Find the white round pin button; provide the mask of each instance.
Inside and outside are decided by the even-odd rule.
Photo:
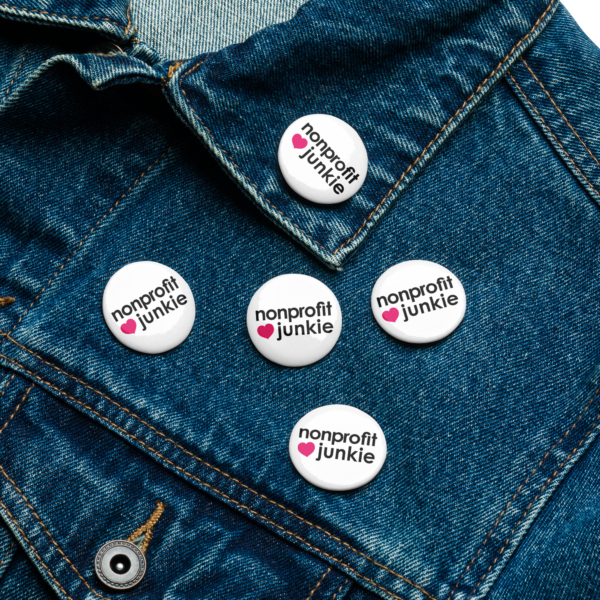
[[[339,337],[342,325],[342,318],[340,306],[333,292],[323,283],[312,277],[299,274],[288,274],[273,278],[258,289],[250,301],[247,312],[247,326],[250,337],[257,350],[268,359],[280,365],[291,367],[299,367],[311,364],[326,356],[333,348]]]
[[[421,260],[413,260],[398,264],[385,271],[376,282],[372,292],[371,305],[374,316],[381,327],[392,336],[400,340],[411,343],[428,343],[443,339],[456,329],[463,319],[466,308],[466,297],[464,289],[458,278],[446,268],[433,262]]]
[[[289,442],[289,453],[294,465],[302,477],[317,487],[333,491],[344,491],[361,487],[373,479],[380,471],[385,461],[387,453],[386,439],[382,430],[378,424],[371,416],[356,408],[345,405],[328,405],[316,409],[305,415],[294,427]]]
[[[110,330],[119,342],[132,349],[146,354],[157,354],[170,350],[184,341],[192,329],[195,317],[195,304],[191,289],[182,277],[176,271],[162,264],[150,261],[142,261],[129,264],[118,270],[109,280],[104,290],[102,306],[104,318]]]
[[[286,130],[281,139],[278,152],[278,158],[281,171],[286,181],[294,191],[307,200],[321,204],[335,204],[345,201],[358,192],[366,177],[368,165],[367,151],[358,133],[348,124],[334,116],[318,114],[303,117],[293,122]]]

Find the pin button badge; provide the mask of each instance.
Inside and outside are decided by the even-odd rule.
[[[421,260],[413,260],[398,264],[385,271],[376,282],[371,295],[371,307],[376,320],[387,333],[400,340],[411,343],[428,343],[443,339],[456,329],[464,317],[466,308],[466,297],[464,289],[458,278],[446,268],[433,262]]]
[[[278,158],[281,171],[286,181],[294,191],[307,200],[321,204],[335,204],[345,201],[358,192],[366,177],[368,165],[367,151],[358,133],[348,124],[334,116],[319,114],[302,117],[291,124],[284,133],[281,139],[278,152]]]
[[[110,330],[119,342],[132,349],[143,353],[154,354],[165,352],[175,347],[184,341],[191,331],[195,317],[195,303],[190,287],[176,271],[162,264],[150,261],[142,261],[129,264],[120,269],[111,277],[104,290],[102,307],[104,318]]]
[[[297,423],[292,432],[289,443],[289,453],[295,467],[303,478],[318,487],[333,491],[345,491],[360,487],[371,481],[380,471],[385,461],[387,453],[386,439],[382,430],[376,421],[368,414],[354,407],[343,405],[328,405],[315,409],[307,414]]]
[[[273,278],[262,286],[253,296],[247,309],[247,326],[250,337],[257,350],[268,359],[280,365],[291,367],[299,367],[311,364],[326,356],[334,347],[340,335],[342,324],[342,318],[340,306],[333,292],[323,283],[312,277],[299,274],[288,274]]]

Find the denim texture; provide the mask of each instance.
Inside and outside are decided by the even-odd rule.
[[[600,467],[600,446],[596,443],[584,457],[577,469],[569,474],[550,505],[546,506],[521,546],[489,595],[489,600],[499,600],[517,598],[524,600],[543,598],[559,598],[563,600],[578,600],[582,598],[594,598],[598,596],[599,565],[600,513],[598,486],[598,474]]]
[[[138,0],[130,4],[128,16],[136,29],[136,37],[152,49],[163,59],[180,60],[219,50],[229,45],[243,42],[252,34],[271,25],[291,19],[297,11],[307,0],[211,0],[200,2],[192,0],[171,0],[161,6],[161,10],[157,10],[157,4],[151,0]]]
[[[84,3],[78,10],[109,19],[83,19],[57,6],[0,9],[0,15],[31,22],[0,21],[0,262],[0,292],[17,300],[0,310],[0,516],[48,585],[60,598],[236,598],[462,600],[536,598],[559,598],[568,585],[573,598],[597,598],[600,578],[584,529],[562,529],[560,514],[573,514],[584,482],[590,482],[599,419],[600,258],[597,177],[600,55],[558,4],[533,1],[404,4],[310,2],[290,20],[253,34],[245,43],[178,63],[136,38],[124,4]],[[285,272],[312,275],[330,287],[340,302],[345,323],[339,342],[327,358],[302,369],[281,368],[258,355],[247,335],[244,318],[249,300],[262,283]],[[100,307],[104,286],[115,270],[135,260],[155,260],[176,269],[193,288],[197,321],[187,341],[162,356],[137,355],[116,343],[104,324]],[[348,403],[372,415],[385,431],[389,453],[381,473],[365,487],[345,494],[313,488],[293,470],[286,447],[293,425],[308,411],[328,403]],[[341,207],[312,207],[285,188],[276,163],[276,145],[287,123],[310,112],[329,112],[349,122],[364,138],[372,163],[361,193]],[[452,270],[466,287],[468,306],[463,324],[447,339],[424,346],[406,345],[385,335],[372,318],[369,300],[374,281],[394,263],[414,259],[432,260]],[[148,549],[148,574],[137,588],[118,595],[102,588],[93,572],[93,555],[104,542],[128,535],[147,520],[158,500],[168,503]],[[549,587],[523,586],[523,578],[542,571],[545,559],[566,571]],[[567,563],[557,544],[581,542],[584,550],[572,552]],[[573,581],[566,572],[585,568],[586,581]],[[98,50],[108,35],[121,49]]]
[[[14,540],[14,552],[0,560],[3,560],[3,575],[0,581],[0,593],[3,600],[48,600],[55,597],[51,588],[44,581],[24,552]],[[4,524],[0,526],[4,529]]]

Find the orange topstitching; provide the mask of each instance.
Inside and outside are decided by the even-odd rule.
[[[600,161],[595,156],[590,149],[571,124],[563,112],[559,107],[549,92],[531,68],[525,59],[521,57],[521,60],[549,99],[552,104],[568,126],[595,162],[600,166]]]
[[[3,556],[1,561],[0,562],[0,567],[3,565],[6,559],[11,551],[14,547],[15,546],[15,542],[13,541]]]
[[[216,140],[208,128],[196,113],[181,85],[183,78],[194,71],[201,65],[209,59],[207,57],[189,69],[181,76],[179,85],[187,103],[194,116],[201,124],[221,151],[229,158],[235,167],[273,209],[299,231],[310,238],[329,254],[334,256],[357,237],[368,223],[379,210],[408,174],[422,159],[430,148],[434,144],[453,121],[462,113],[465,108],[494,76],[525,41],[532,35],[554,5],[555,0],[551,0],[548,6],[532,27],[528,33],[516,43],[505,57],[479,85],[473,93],[465,100],[461,106],[442,127],[411,165],[406,169],[384,197],[366,218],[360,228],[334,251],[330,251],[308,233],[302,229],[281,211],[266,197],[234,161],[232,157]]]
[[[339,593],[342,589],[348,582],[349,580],[347,579],[341,584],[335,593],[332,599],[332,600],[336,600],[337,597]]]
[[[60,554],[82,582],[86,585],[86,587],[98,597],[107,600],[104,596],[95,591],[87,582],[54,539],[45,525],[22,491],[7,473],[0,464],[0,471],[5,478],[21,497],[31,512]],[[8,509],[3,505],[5,509],[8,513]]]
[[[11,80],[3,97],[0,101],[0,105],[4,103],[10,92],[14,83],[15,82],[22,67],[30,50],[30,47],[27,48],[23,55],[18,67],[15,72]]]
[[[27,398],[29,394],[34,386],[33,383],[27,390],[9,417],[0,430],[0,435],[1,435],[15,416]],[[2,395],[5,393],[3,391]]]
[[[85,382],[77,378],[44,359],[34,352],[13,339],[9,334],[0,331],[0,335],[5,337],[14,344],[47,365],[80,384],[87,389],[99,395],[140,422],[148,427],[154,432],[195,460],[238,484],[248,491],[276,506],[307,525],[316,529],[355,553],[422,592],[426,597],[433,598],[428,592],[402,575],[397,573],[388,567],[376,561],[370,557],[319,526],[305,519],[291,510],[249,487],[241,481],[216,467],[191,452],[163,433],[154,426],[108,396],[90,386]],[[61,393],[64,393],[27,370],[23,365],[1,354],[0,356],[17,365],[29,374],[35,377]],[[76,402],[88,406],[75,400]]]
[[[38,560],[39,562],[46,571],[51,579],[67,599],[68,600],[74,600],[64,589],[60,584],[49,568],[42,559],[35,548],[31,543],[29,539],[25,533],[4,503],[0,499],[0,506],[7,514],[7,515],[21,534],[27,544]],[[109,600],[111,599],[105,598],[105,600]]]
[[[542,116],[536,107],[522,89],[514,78],[510,72],[508,76],[522,95],[525,100],[537,115],[545,128],[550,134],[565,154],[567,158],[572,165],[581,176],[588,184],[596,195],[600,198],[600,193],[577,165],[571,156]]]
[[[123,435],[136,442],[186,476],[223,498],[268,523],[282,532],[297,540],[310,549],[352,572],[357,577],[367,582],[398,600],[402,600],[402,598],[369,578],[363,575],[339,559],[312,545],[303,538],[288,530],[249,507],[237,501],[228,495],[200,479],[188,471],[177,465],[158,451],[133,434],[118,425],[83,402],[75,398],[29,370],[18,362],[0,354],[0,357],[17,366],[24,372],[61,395],[82,407],[122,433]],[[195,456],[159,431],[152,428],[157,433],[200,462],[236,482],[249,491],[286,511],[306,524],[318,529],[330,537],[339,541],[351,550],[414,587],[431,600],[437,599],[422,588],[365,555],[316,525],[312,524],[283,506],[258,493],[236,479],[230,476]],[[144,424],[149,425],[134,414],[123,407],[119,407]],[[113,404],[118,404],[108,398]]]
[[[249,184],[253,186],[258,194],[281,216],[288,221],[293,226],[303,234],[310,238],[324,250],[329,253],[329,251],[317,240],[300,227],[281,211],[266,197],[258,187],[236,163],[230,153],[223,148],[218,142],[210,130],[206,125],[199,117],[191,104],[185,91],[181,85],[181,80],[186,76],[198,68],[198,67],[209,59],[206,58],[184,73],[180,79],[180,89],[188,105],[194,116],[200,123],[216,145],[227,157],[233,165],[243,176]],[[169,68],[170,77],[174,75]]]
[[[313,588],[308,597],[307,600],[311,600],[311,599],[316,591],[318,589],[325,578],[331,571],[333,567],[329,567],[323,574],[319,579],[315,587]]]
[[[583,416],[595,399],[600,389],[598,388],[578,418],[558,442],[552,446],[528,477],[519,487],[513,496],[497,518],[478,551],[463,572],[447,600],[451,600],[465,574],[469,571],[475,561],[484,548],[494,532],[501,519],[522,489],[545,461],[553,449],[565,439]],[[571,456],[591,433],[600,415],[598,415],[592,427],[578,445],[547,481],[529,505],[499,552],[497,556],[484,574],[475,588],[470,594],[467,600],[475,593],[504,551],[518,526],[524,519],[533,504]],[[579,168],[537,109],[519,85],[510,72],[508,76],[530,106],[538,116],[545,127],[565,154],[573,166],[585,180],[600,198],[600,194]],[[552,102],[556,109],[591,155],[596,160],[587,147],[554,102]],[[549,94],[530,68],[524,59],[522,59],[532,75],[548,96],[552,100]]]
[[[13,373],[12,375],[4,387],[4,388],[1,394],[0,393],[0,398],[2,398],[9,387],[11,383],[15,377],[16,373]]]
[[[468,600],[473,596],[502,555],[504,551],[508,546],[516,530],[526,517],[533,505],[548,486],[565,465],[583,444],[587,438],[591,435],[597,424],[600,417],[600,412],[594,420],[590,428],[585,435],[565,459],[548,478],[542,487],[525,509],[521,517],[511,531],[508,537],[499,551],[498,555],[490,565],[479,581],[477,585],[467,598]]]
[[[10,546],[9,546],[7,551],[4,554],[4,555],[0,561],[0,567],[3,565],[6,558],[11,550],[15,547],[15,543],[13,542],[11,542]]]
[[[166,151],[153,162],[150,166],[145,169],[124,193],[119,198],[111,207],[94,225],[60,267],[48,281],[39,293],[33,300],[26,310],[21,314],[17,322],[12,328],[9,333],[13,333],[24,317],[49,286],[76,254],[89,236],[93,233],[102,221],[112,212],[137,184],[140,181],[144,178],[151,169],[169,153],[171,146]]]
[[[433,139],[431,140],[418,157],[406,170],[377,206],[364,221],[362,225],[356,233],[339,247],[334,253],[335,254],[359,235],[369,221],[377,212],[410,171],[418,164],[430,148],[439,138],[451,123],[455,120],[468,104],[501,68],[522,44],[525,41],[530,37],[541,22],[551,9],[556,0],[551,0],[544,13],[540,16],[531,29],[510,51],[505,57],[485,79],[481,83],[473,93],[464,101],[462,105],[456,112],[444,125]]]
[[[516,499],[522,490],[529,482],[538,470],[545,462],[553,450],[565,440],[570,434],[596,399],[600,391],[600,387],[595,390],[590,399],[576,420],[571,425],[567,431],[563,435],[545,454],[525,480],[518,488],[507,504],[500,513],[476,554],[472,559],[460,576],[454,588],[446,600],[451,599],[457,590],[460,583],[465,575],[470,569],[477,558],[480,554],[495,531],[501,520],[504,515]]]

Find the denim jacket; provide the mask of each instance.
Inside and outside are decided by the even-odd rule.
[[[125,600],[265,599],[308,600],[582,600],[600,595],[599,395],[600,281],[600,54],[557,0],[342,0],[265,0],[151,3],[146,0],[23,0],[22,5],[0,4],[0,515],[0,597],[4,599]],[[310,366],[294,369],[273,364],[256,351],[246,331],[246,308],[256,290],[273,276],[304,273],[326,284],[338,298],[345,321],[340,338],[330,355]],[[102,316],[102,292],[114,271],[143,259],[168,265],[183,276],[193,291],[197,318],[189,338],[168,353],[149,355],[130,351],[109,333]],[[386,433],[388,458],[374,481],[350,492],[333,492],[314,487],[293,468],[286,447],[294,424],[309,411],[327,404],[349,404],[371,415]],[[278,141],[290,123],[309,113],[335,115],[357,130],[369,154],[369,171],[361,191],[340,205],[316,205],[299,197],[286,185],[277,162]],[[373,319],[369,301],[374,282],[390,266],[413,258],[440,263],[459,277],[469,301],[463,323],[443,341],[422,345],[404,343],[386,335]],[[104,542],[142,538],[148,570],[137,588],[113,592],[96,577],[93,558]]]

